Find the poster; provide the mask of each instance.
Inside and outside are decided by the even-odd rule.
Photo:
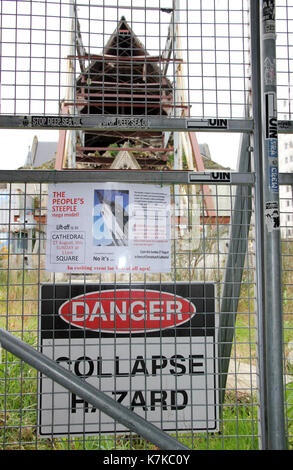
[[[46,270],[53,272],[80,273],[111,272],[171,272],[170,208],[170,188],[153,185],[108,183],[69,183],[67,184],[50,184],[48,190],[47,242],[46,259]]]

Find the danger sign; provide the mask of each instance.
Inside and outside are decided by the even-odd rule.
[[[63,320],[72,325],[94,331],[111,332],[117,334],[128,334],[142,332],[158,331],[177,326],[191,319],[196,310],[194,304],[187,300],[177,295],[159,291],[138,289],[133,288],[130,292],[129,289],[113,289],[83,294],[65,302],[60,307],[58,312]]]
[[[110,285],[46,284],[41,287],[41,347],[42,352],[147,420],[167,431],[194,429],[198,431],[217,431],[218,388],[216,351],[217,331],[215,308],[215,284],[184,283],[166,284],[133,285],[128,289]],[[127,431],[124,427],[80,398],[44,376],[40,376],[39,425],[39,435],[44,436],[49,435],[109,433]]]

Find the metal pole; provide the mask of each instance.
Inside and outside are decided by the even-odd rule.
[[[54,361],[37,351],[33,348],[10,333],[0,328],[0,344],[7,350],[56,382],[94,406],[124,425],[130,430],[135,432],[164,450],[186,450],[190,451],[190,449],[138,415],[125,407],[71,372],[65,369]]]
[[[180,108],[178,107],[180,104],[180,98],[182,90],[179,90],[180,82],[178,76],[178,67],[181,66],[175,62],[178,57],[178,41],[177,36],[179,31],[180,15],[180,0],[173,0],[172,32],[173,55],[174,57],[174,78],[175,76],[174,85],[174,100],[175,106],[174,111],[175,117],[180,117]],[[180,136],[178,132],[174,132],[173,138],[174,140],[174,163],[173,168],[176,170],[180,169],[181,159],[181,147]]]
[[[275,25],[275,0],[263,0],[260,2],[261,36],[262,91],[262,119],[263,159],[262,163],[263,181],[264,249],[264,270],[265,292],[264,298],[265,316],[265,345],[266,379],[268,442],[268,449],[279,450],[286,448],[284,411],[283,372],[282,349],[282,316],[281,293],[281,256],[280,233],[278,156],[277,96],[276,77],[276,48]]]
[[[259,449],[267,449],[267,430],[266,411],[267,407],[266,396],[265,350],[264,307],[263,301],[264,297],[264,236],[264,219],[260,216],[263,212],[263,185],[262,162],[262,131],[261,72],[260,47],[260,9],[258,0],[251,0],[250,5],[250,36],[251,58],[251,78],[252,100],[252,111],[254,122],[254,131],[252,135],[253,159],[252,163],[255,174],[255,188],[254,192],[255,204],[255,252],[257,253],[256,260],[256,302],[258,365],[258,395],[260,424],[259,435]]]
[[[70,45],[70,56],[73,58],[69,59],[69,71],[68,69],[69,77],[69,101],[76,103],[76,61],[75,56],[77,55],[76,46],[77,24],[77,14],[76,9],[75,0],[70,0],[70,16],[71,22]],[[76,168],[76,130],[72,130],[69,135],[68,150],[68,168]],[[70,112],[74,115],[78,114],[77,110],[75,105],[70,107]]]

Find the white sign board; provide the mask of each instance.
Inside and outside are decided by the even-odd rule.
[[[165,431],[189,430],[217,432],[218,425],[217,330],[215,308],[215,284],[185,284],[177,283],[175,295],[173,284],[156,284],[134,286],[129,290],[107,285],[102,286],[88,285],[43,285],[41,295],[41,349],[43,353],[108,395]],[[41,436],[52,435],[110,433],[127,431],[123,426],[67,390],[44,376],[40,376],[39,431]]]
[[[46,270],[53,272],[82,273],[111,272],[171,272],[170,209],[170,188],[152,185],[139,185],[108,183],[93,184],[73,183],[67,184],[50,184],[48,190],[47,240],[46,263]]]

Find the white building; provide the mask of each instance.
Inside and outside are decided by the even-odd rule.
[[[283,238],[293,237],[293,189],[292,185],[281,185],[279,190],[280,198],[280,217],[281,233]],[[284,173],[293,173],[293,134],[279,134],[278,138],[279,156],[279,172]],[[280,120],[288,120],[288,115],[286,112],[282,113],[282,109],[286,110],[287,106],[287,101],[279,103],[279,109],[281,112]]]
[[[30,195],[26,195],[19,189],[13,189],[0,188],[0,253],[10,252],[14,253],[23,253],[32,252],[33,232],[35,230],[36,222],[33,216],[34,210],[33,199]]]

